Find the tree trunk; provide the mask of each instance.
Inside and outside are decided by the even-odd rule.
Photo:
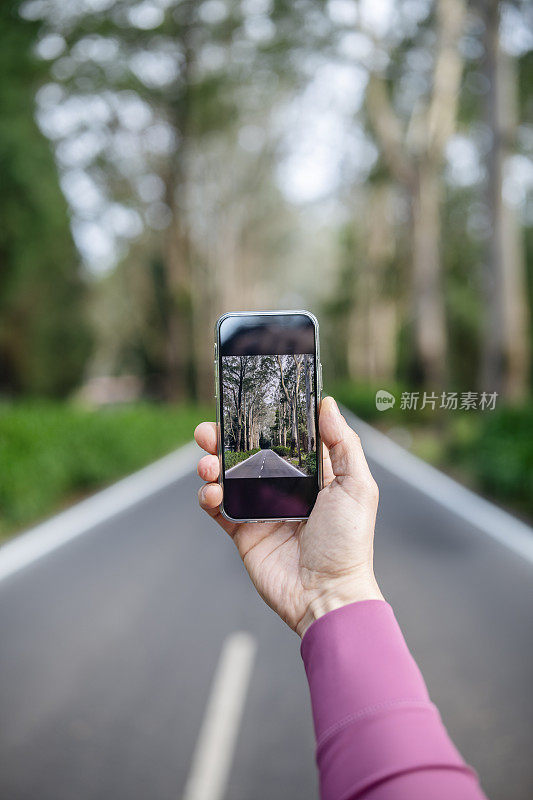
[[[276,357],[280,372],[280,377],[282,389],[287,402],[288,412],[291,423],[291,442],[290,447],[292,456],[294,453],[294,449],[296,442],[296,432],[294,408],[293,400],[286,386],[281,358],[278,354]],[[283,444],[286,446],[286,439]]]
[[[416,105],[408,125],[405,129],[393,108],[385,81],[375,73],[370,74],[367,90],[367,109],[384,157],[392,173],[408,192],[411,199],[411,238],[412,260],[411,298],[413,315],[415,356],[420,377],[429,388],[436,389],[444,386],[446,374],[447,337],[440,257],[440,179],[446,144],[455,129],[458,99],[463,66],[459,43],[463,32],[467,5],[464,0],[435,0],[437,35],[433,73],[432,87],[426,102]]]
[[[488,199],[491,235],[489,240],[484,274],[485,318],[481,378],[481,388],[488,391],[496,391],[512,400],[523,398],[527,394],[530,356],[529,333],[529,321],[523,240],[514,210],[506,203],[503,194],[503,176],[506,158],[512,153],[516,135],[517,117],[516,76],[511,58],[501,50],[499,39],[500,14],[498,0],[489,0],[484,6],[485,16],[485,71],[489,84],[487,99],[487,116],[492,135],[490,150],[487,155]]]
[[[301,450],[299,430],[298,411],[298,396],[301,371],[303,357],[299,356],[293,355],[296,371],[294,394],[293,413],[294,437],[298,455],[298,462],[300,467],[302,462],[301,455]]]
[[[240,452],[241,448],[241,433],[242,431],[240,423],[240,416],[238,413],[237,418],[237,428],[236,443],[236,447],[235,445],[236,452]]]
[[[309,357],[306,353],[304,357],[305,388],[306,406],[307,434],[307,452],[311,452],[314,446],[315,434],[315,423],[312,404],[311,380],[310,371],[311,366]]]
[[[417,366],[425,383],[429,388],[437,390],[444,387],[446,375],[447,342],[444,297],[440,258],[440,171],[437,164],[428,156],[421,159],[417,174],[412,202],[412,301],[415,349],[419,362]]]
[[[294,456],[295,449],[296,443],[296,420],[294,402],[292,398],[288,409],[290,416],[290,450],[291,456]]]
[[[242,451],[244,443],[243,438],[243,425],[244,421],[243,416],[243,388],[246,371],[246,367],[245,356],[239,356],[239,381],[236,399],[237,425],[237,434],[236,451]]]
[[[248,412],[248,421],[247,428],[248,432],[247,443],[247,450],[253,449],[254,445],[253,441],[254,425],[255,418],[254,417],[254,406],[256,401],[256,397],[249,403]]]
[[[193,277],[191,267],[191,242],[187,220],[188,184],[187,165],[188,161],[189,127],[191,111],[190,96],[190,87],[192,80],[194,53],[191,43],[191,12],[187,8],[181,38],[184,55],[181,73],[182,91],[181,102],[175,104],[175,117],[171,120],[180,140],[178,151],[174,157],[171,170],[166,182],[166,202],[171,211],[172,219],[166,238],[164,262],[168,295],[167,310],[168,315],[165,347],[167,395],[173,402],[194,397],[196,391],[195,382],[195,370],[192,303],[191,293]]]
[[[173,198],[178,191],[176,175],[167,190],[168,201],[171,205],[173,217],[166,239],[165,267],[168,296],[167,311],[167,326],[165,348],[166,374],[166,395],[170,400],[179,401],[189,398],[193,395],[193,372],[190,287],[191,283],[190,258],[188,236],[180,210]]]
[[[243,450],[248,450],[248,416],[247,397],[245,392],[243,402],[243,416],[244,438],[244,445]]]

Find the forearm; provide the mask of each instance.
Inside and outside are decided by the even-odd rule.
[[[317,743],[317,759],[322,800],[350,800],[357,797],[366,800],[419,800],[433,799],[480,800],[484,797],[474,772],[466,766],[448,736],[436,708],[430,701],[422,676],[407,647],[390,606],[382,600],[368,600],[350,604],[327,614],[309,627],[302,641],[302,654],[309,682]]]

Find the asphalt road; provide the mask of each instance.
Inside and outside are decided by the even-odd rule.
[[[282,458],[271,449],[263,449],[226,471],[226,478],[267,478],[305,476],[305,474]]]
[[[0,583],[0,799],[5,800],[172,800],[181,797],[223,641],[235,630],[251,631],[259,641],[226,797],[230,800],[310,800],[317,797],[311,717],[298,640],[256,596],[229,539],[195,506],[199,478],[191,474]],[[533,625],[532,566],[383,469],[373,468],[382,492],[376,542],[377,573],[456,745],[479,772],[491,800],[530,800],[533,795]]]

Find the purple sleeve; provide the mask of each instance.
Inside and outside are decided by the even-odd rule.
[[[436,707],[431,703],[421,674],[407,647],[390,605],[382,600],[369,600],[354,603],[328,613],[312,624],[303,637],[301,651],[309,683],[317,745],[317,760],[322,800],[445,800],[482,800],[485,796],[479,786],[475,772],[465,764],[449,738]]]

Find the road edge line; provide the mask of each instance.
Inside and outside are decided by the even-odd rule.
[[[261,451],[259,450],[258,452],[253,454],[249,456],[245,459],[239,462],[232,467],[226,470],[225,471],[225,477],[227,477],[228,473],[245,463],[248,460],[259,454]]]
[[[533,528],[491,502],[485,499],[405,449],[381,432],[364,422],[346,408],[341,406],[342,412],[349,423],[359,433],[366,454],[371,459],[397,478],[413,487],[513,552],[533,564]]]
[[[91,530],[101,523],[130,508],[193,471],[200,451],[195,442],[191,441],[166,456],[85,499],[25,532],[20,534],[0,547],[0,581],[9,577],[82,534]]]
[[[222,800],[226,791],[238,733],[257,649],[257,643],[254,637],[246,632],[238,631],[229,635],[224,641],[214,677],[204,716],[194,751],[189,773],[182,796],[182,800]]]

